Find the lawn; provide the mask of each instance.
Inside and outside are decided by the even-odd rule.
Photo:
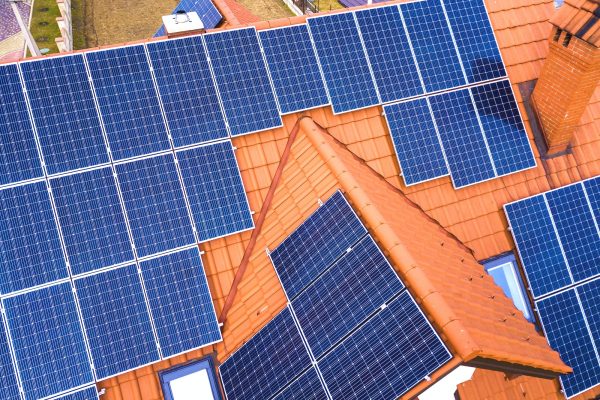
[[[40,49],[46,48],[50,49],[50,53],[54,53],[58,52],[58,48],[54,39],[61,36],[56,20],[56,18],[61,16],[56,0],[35,0],[34,2],[30,27],[31,34],[38,45]]]

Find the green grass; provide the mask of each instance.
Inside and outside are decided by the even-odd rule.
[[[31,19],[30,30],[33,37],[40,49],[46,48],[50,49],[50,53],[58,53],[58,48],[54,39],[61,36],[60,31],[57,23],[56,18],[61,16],[56,0],[35,0]]]
[[[88,48],[85,32],[86,21],[85,20],[86,17],[85,12],[85,0],[72,0],[71,4],[73,40],[73,49],[76,50]]]
[[[324,12],[332,10],[344,8],[339,2],[338,0],[317,0],[318,8],[319,6],[319,11]]]

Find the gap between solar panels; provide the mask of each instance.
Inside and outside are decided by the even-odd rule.
[[[511,233],[515,242],[546,337],[550,345],[559,352],[565,363],[573,368],[574,372],[560,378],[565,395],[570,398],[600,384],[600,309],[599,305],[600,298],[600,176],[504,205]]]
[[[253,399],[384,399],[397,398],[425,379],[451,359],[451,355],[394,270],[339,190],[276,248],[269,254],[288,299],[286,308],[226,360],[218,369],[228,400]]]

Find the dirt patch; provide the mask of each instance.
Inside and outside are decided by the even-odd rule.
[[[294,16],[291,10],[284,4],[283,0],[236,0],[241,4],[247,8],[250,12],[258,17],[262,20],[268,20],[281,18]]]

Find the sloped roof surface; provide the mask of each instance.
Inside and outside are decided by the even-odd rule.
[[[551,23],[564,30],[576,36],[597,47],[600,47],[600,1],[596,0],[567,0],[552,18]]]

